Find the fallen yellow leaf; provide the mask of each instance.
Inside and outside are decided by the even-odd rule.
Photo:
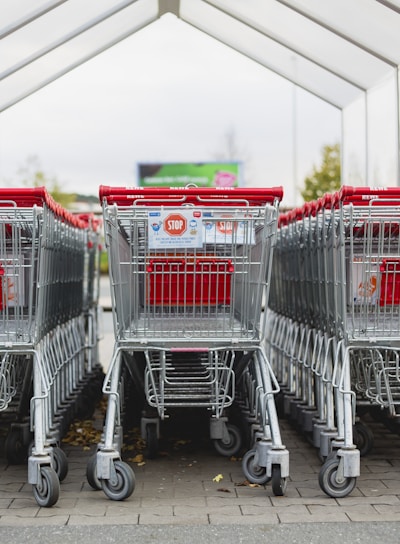
[[[223,479],[223,475],[221,474],[219,474],[213,478],[214,483],[215,482],[219,482]]]
[[[144,460],[144,456],[142,454],[138,454],[133,458],[131,460],[132,462],[137,463],[142,463]]]

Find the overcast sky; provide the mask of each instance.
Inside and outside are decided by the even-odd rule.
[[[65,191],[98,195],[98,185],[135,185],[137,162],[194,162],[211,161],[226,150],[226,132],[233,131],[240,154],[236,160],[244,160],[244,176],[247,185],[258,186],[284,185],[285,203],[291,205],[299,202],[294,190],[320,161],[322,146],[340,141],[340,111],[299,88],[295,93],[290,83],[169,14],[144,29],[0,114],[0,184],[17,186],[22,181],[18,171],[27,164],[27,158],[35,156],[46,175],[57,179]],[[296,125],[296,153],[293,155],[293,129]],[[294,102],[297,115],[294,123]]]

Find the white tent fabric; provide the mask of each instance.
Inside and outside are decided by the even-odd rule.
[[[1,4],[0,53],[0,111],[4,110],[166,14],[171,12],[182,21],[209,35],[342,111],[342,153],[343,179],[350,184],[391,185],[399,183],[399,126],[400,2],[396,0],[246,0],[86,0],[3,0]]]

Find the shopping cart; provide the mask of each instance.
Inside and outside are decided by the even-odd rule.
[[[88,464],[88,481],[95,488],[102,488],[109,498],[119,501],[126,498],[134,491],[135,479],[132,468],[121,460],[122,432],[121,412],[125,411],[124,392],[125,388],[124,367],[129,366],[129,375],[134,377],[137,394],[143,396],[144,404],[141,429],[150,457],[157,451],[161,421],[175,408],[204,408],[210,412],[210,436],[218,452],[224,455],[236,454],[241,446],[241,433],[228,419],[236,395],[243,397],[247,374],[255,368],[258,391],[251,410],[259,415],[259,434],[265,445],[260,463],[269,478],[273,477],[277,493],[282,495],[288,474],[288,453],[281,441],[273,397],[277,387],[262,346],[264,327],[262,305],[267,298],[273,245],[275,240],[278,203],[282,196],[281,188],[260,189],[172,188],[123,188],[101,186],[100,193],[108,254],[115,337],[114,353],[105,378],[103,390],[109,397],[103,436],[96,455]]]
[[[281,217],[271,287],[268,355],[275,371],[283,385],[285,415],[291,417],[301,429],[309,435],[324,462],[319,475],[320,486],[329,496],[340,497],[348,495],[354,489],[360,469],[359,456],[367,454],[373,446],[373,437],[367,426],[356,416],[374,408],[394,420],[399,415],[399,368],[400,328],[399,295],[400,279],[398,266],[400,254],[399,232],[400,188],[355,188],[347,187]],[[291,295],[298,292],[299,307],[292,301]]]
[[[67,458],[60,446],[61,439],[79,408],[79,401],[87,392],[87,384],[92,371],[96,371],[97,366],[90,351],[94,349],[94,341],[89,342],[87,312],[94,309],[96,302],[89,298],[89,276],[95,271],[89,270],[90,252],[99,250],[92,249],[91,244],[100,234],[99,227],[68,212],[55,202],[44,187],[30,189],[0,189],[0,421],[8,430],[4,452],[11,463],[25,460],[28,455],[28,481],[32,484],[34,497],[40,506],[51,506],[58,501],[61,480],[66,477],[68,469]]]

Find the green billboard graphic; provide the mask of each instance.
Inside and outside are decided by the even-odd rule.
[[[138,163],[138,185],[144,187],[184,187],[191,184],[201,187],[235,187],[241,185],[241,162],[209,162],[205,163]]]

